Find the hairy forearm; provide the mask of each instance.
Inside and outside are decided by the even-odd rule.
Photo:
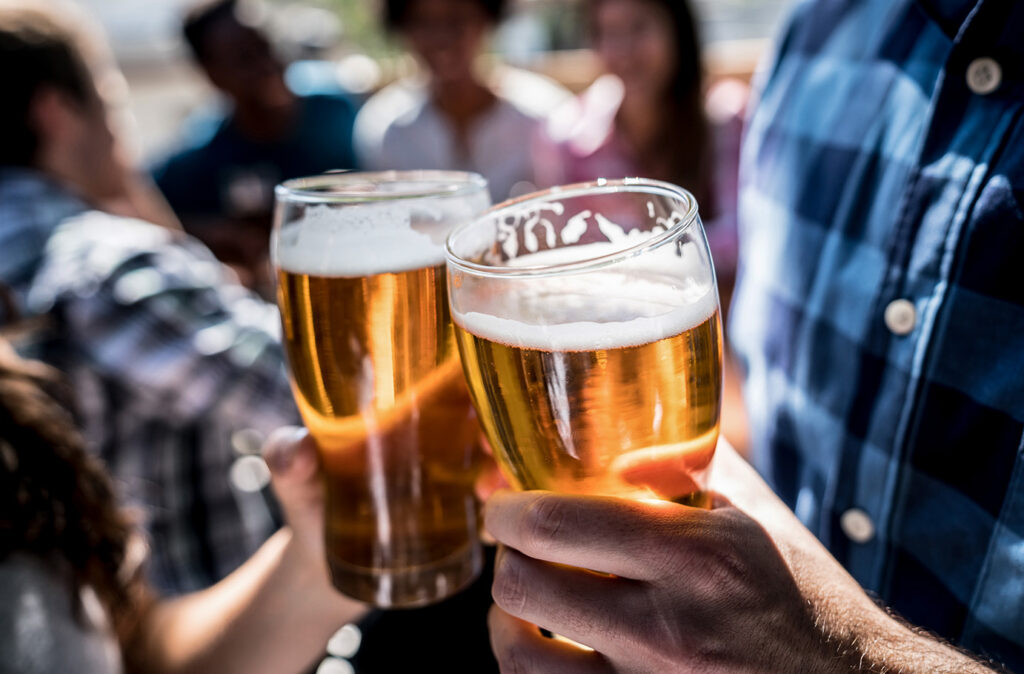
[[[835,658],[836,671],[896,672],[925,674],[940,673],[960,674],[987,673],[999,670],[929,634],[913,629],[879,610],[877,616],[848,619],[840,630],[828,625],[821,626]]]
[[[771,536],[806,602],[807,608],[819,633],[821,648],[813,653],[787,652],[791,671],[820,671],[843,672],[855,671],[920,673],[947,672],[967,673],[999,671],[937,638],[913,628],[887,613],[872,600],[811,532],[806,529],[784,503],[768,489],[730,492],[732,503],[754,518]],[[718,469],[723,483],[756,484],[754,470],[730,452],[724,452]]]
[[[816,625],[820,631],[826,657],[831,660],[830,671],[841,672],[857,671],[919,673],[979,673],[997,671],[986,664],[931,635],[907,625],[878,606],[830,555],[810,533],[804,530],[788,538],[788,542],[780,547],[798,584],[803,590]]]
[[[290,530],[284,529],[276,534],[245,564],[221,582],[207,590],[177,599],[158,603],[149,611],[140,627],[136,651],[147,672],[191,673],[238,671],[250,674],[302,672],[321,654],[328,639],[341,625],[359,618],[365,610],[364,605],[345,598],[330,590],[318,564],[303,557],[307,553],[294,543]]]

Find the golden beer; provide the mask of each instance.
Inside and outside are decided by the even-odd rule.
[[[486,433],[518,488],[642,498],[657,498],[692,503],[701,501],[701,478],[712,458],[718,435],[720,400],[721,328],[717,311],[700,324],[675,335],[647,344],[586,351],[563,351],[521,348],[478,336],[459,326],[458,333],[469,384]],[[501,396],[485,394],[500,388]]]
[[[449,275],[457,334],[466,377],[482,426],[509,481],[517,488],[676,501],[693,505],[707,505],[705,475],[718,440],[722,377],[722,332],[716,287],[703,248],[685,237],[642,254],[615,258],[630,235],[605,219],[601,224],[601,240],[538,250],[523,245],[499,268],[470,261],[460,267],[449,258]],[[600,264],[580,267],[580,261],[599,260]]]
[[[278,269],[278,289],[284,339],[297,402],[306,425],[318,442],[327,489],[325,540],[334,585],[347,595],[383,606],[410,606],[428,602],[456,591],[476,574],[481,562],[477,540],[478,508],[473,488],[478,466],[478,425],[465,387],[448,307],[444,266],[352,277],[314,275]]]

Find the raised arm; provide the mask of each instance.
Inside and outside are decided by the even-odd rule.
[[[272,470],[274,485],[289,524],[268,540],[252,558],[227,578],[205,591],[154,604],[146,614],[129,649],[136,670],[157,673],[198,673],[245,672],[249,674],[283,674],[303,672],[321,655],[330,636],[343,624],[360,619],[367,607],[337,593],[331,588],[323,553],[322,530],[323,504],[315,451],[305,431],[287,429],[272,436],[264,454]]]

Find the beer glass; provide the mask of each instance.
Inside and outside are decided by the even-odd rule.
[[[415,172],[339,173],[288,181],[277,187],[272,249],[285,346],[296,401],[306,425],[318,444],[326,488],[325,539],[327,560],[335,587],[346,595],[384,608],[425,605],[455,593],[475,578],[483,563],[478,539],[479,509],[473,488],[479,462],[479,429],[462,374],[447,300],[443,243],[453,226],[473,219],[490,205],[486,182],[480,175],[456,172],[419,171]]]
[[[449,293],[464,370],[483,428],[507,479],[516,488],[669,500],[707,508],[706,475],[718,438],[722,372],[722,334],[715,274],[695,199],[688,192],[667,183],[627,178],[561,187],[505,202],[451,233],[447,246]]]

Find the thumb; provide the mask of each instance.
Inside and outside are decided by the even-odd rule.
[[[315,443],[305,428],[289,426],[275,430],[265,444],[262,454],[272,474],[275,490],[280,487],[289,487],[302,484],[315,479],[318,469],[318,460]]]
[[[316,445],[306,429],[295,427],[283,427],[274,432],[264,446],[263,456],[271,472],[273,488],[283,510],[286,520],[298,536],[310,541],[321,539],[324,501]]]

